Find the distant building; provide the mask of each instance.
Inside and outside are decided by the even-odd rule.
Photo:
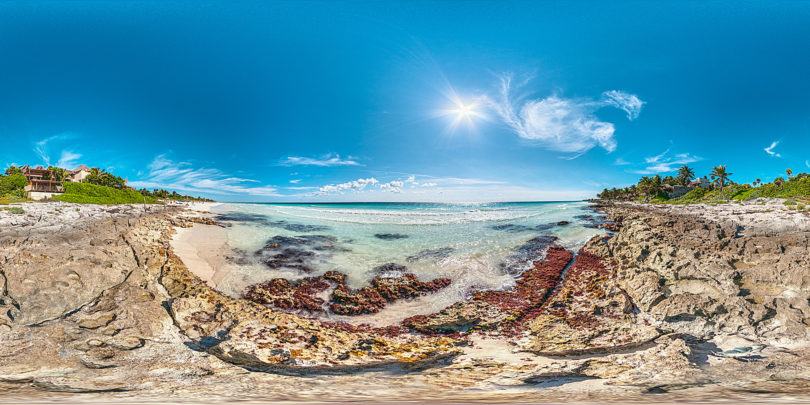
[[[66,181],[77,182],[82,183],[90,174],[90,169],[85,165],[80,165],[75,169],[69,172],[66,177]]]
[[[28,194],[28,199],[38,200],[50,198],[55,194],[63,193],[64,192],[61,181],[51,179],[51,172],[41,166],[33,168],[27,165],[22,167],[23,174],[27,179],[29,184],[24,189]]]
[[[674,198],[682,196],[686,194],[690,191],[696,187],[685,186],[681,185],[675,185],[673,186],[672,187],[672,191],[669,192],[669,198]]]
[[[704,176],[689,183],[689,187],[695,188],[696,187],[700,187],[705,189],[709,189],[712,187],[711,182],[708,178],[709,177]]]

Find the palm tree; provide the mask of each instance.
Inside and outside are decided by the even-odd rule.
[[[791,177],[792,173],[793,173],[791,169],[787,168],[789,169],[786,169],[787,178],[789,179]]]
[[[686,186],[691,180],[695,178],[695,174],[693,170],[686,165],[683,166],[678,169],[678,177],[681,181],[682,185]]]
[[[662,189],[662,184],[660,175],[655,175],[657,176],[649,177],[645,176],[641,178],[638,184],[638,190],[649,197],[653,197],[657,196]]]
[[[725,183],[733,173],[726,173],[726,165],[722,165],[720,166],[714,167],[710,175],[715,183],[719,183],[721,194],[721,198],[725,200],[724,191],[724,187]]]

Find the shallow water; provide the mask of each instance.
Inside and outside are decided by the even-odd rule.
[[[559,245],[577,251],[588,239],[604,231],[592,228],[592,223],[580,216],[594,214],[584,202],[546,203],[430,204],[397,203],[375,204],[225,204],[215,209],[221,220],[231,225],[227,230],[228,245],[236,250],[225,266],[230,268],[218,288],[226,294],[240,295],[248,285],[279,277],[294,279],[335,270],[348,274],[347,283],[353,287],[363,287],[372,277],[389,275],[373,269],[387,263],[401,264],[424,281],[443,276],[452,280],[450,287],[428,296],[391,304],[379,314],[347,318],[332,315],[331,319],[380,325],[394,323],[408,316],[434,312],[465,298],[475,290],[508,288],[526,267],[539,258],[537,251],[526,246],[527,241],[542,235],[555,236]],[[265,250],[264,257],[255,254],[267,245],[269,240],[279,245]],[[561,221],[568,221],[568,225],[556,225]],[[261,262],[270,258],[271,265]]]

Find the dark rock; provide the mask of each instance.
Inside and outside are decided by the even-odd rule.
[[[444,248],[430,249],[425,250],[418,252],[416,255],[408,256],[405,261],[411,262],[415,262],[420,260],[429,259],[440,260],[448,257],[456,250],[451,247],[442,247]]]
[[[542,224],[534,226],[521,225],[517,224],[499,224],[491,226],[490,229],[512,233],[531,232],[540,232],[548,230],[553,228],[557,224],[551,223],[547,224]]]
[[[505,257],[503,261],[499,266],[505,274],[516,276],[520,274],[529,267],[536,261],[542,258],[547,248],[557,240],[557,237],[551,236],[539,236],[529,240],[518,248],[516,253]]]
[[[393,302],[400,299],[413,298],[434,292],[447,286],[452,282],[448,279],[441,278],[426,282],[420,282],[415,275],[408,273],[399,277],[375,278],[371,280],[371,286],[364,287],[358,290],[352,290],[344,285],[340,285],[333,291],[331,311],[340,315],[355,315],[376,313],[383,309],[388,302]]]
[[[374,236],[379,239],[386,240],[391,240],[404,239],[409,237],[408,235],[395,233],[378,233],[374,235]]]
[[[330,227],[322,225],[312,225],[292,223],[282,220],[275,221],[267,216],[258,214],[242,213],[227,213],[216,216],[217,221],[252,223],[272,227],[280,228],[294,232],[323,232],[331,229]]]
[[[301,235],[296,237],[280,236],[275,236],[267,241],[265,247],[254,253],[260,257],[260,261],[272,269],[285,268],[296,269],[307,273],[312,271],[315,260],[319,258],[326,259],[325,253],[346,249],[336,246],[337,238],[326,235]]]
[[[401,265],[394,263],[387,263],[376,267],[372,269],[372,273],[377,277],[386,278],[399,277],[405,274],[408,270],[406,266]]]

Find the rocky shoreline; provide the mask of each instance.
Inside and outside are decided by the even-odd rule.
[[[0,213],[0,388],[8,400],[32,395],[67,400],[110,400],[173,397],[179,399],[241,398],[279,400],[398,400],[402,399],[543,401],[588,400],[664,400],[686,397],[739,400],[775,396],[805,397],[810,373],[808,335],[810,320],[810,225],[805,213],[770,210],[759,206],[663,207],[617,204],[599,206],[607,215],[613,236],[592,238],[580,252],[569,252],[546,239],[545,254],[509,291],[485,291],[433,314],[411,317],[395,327],[377,328],[321,321],[284,310],[304,306],[351,311],[371,311],[388,301],[429,293],[446,285],[442,279],[422,281],[403,275],[351,292],[336,276],[305,285],[276,282],[246,298],[225,297],[190,271],[168,244],[176,229],[211,222],[206,215],[176,207],[121,206],[99,207],[47,203],[26,205],[26,215]],[[333,303],[314,300],[329,288]]]

